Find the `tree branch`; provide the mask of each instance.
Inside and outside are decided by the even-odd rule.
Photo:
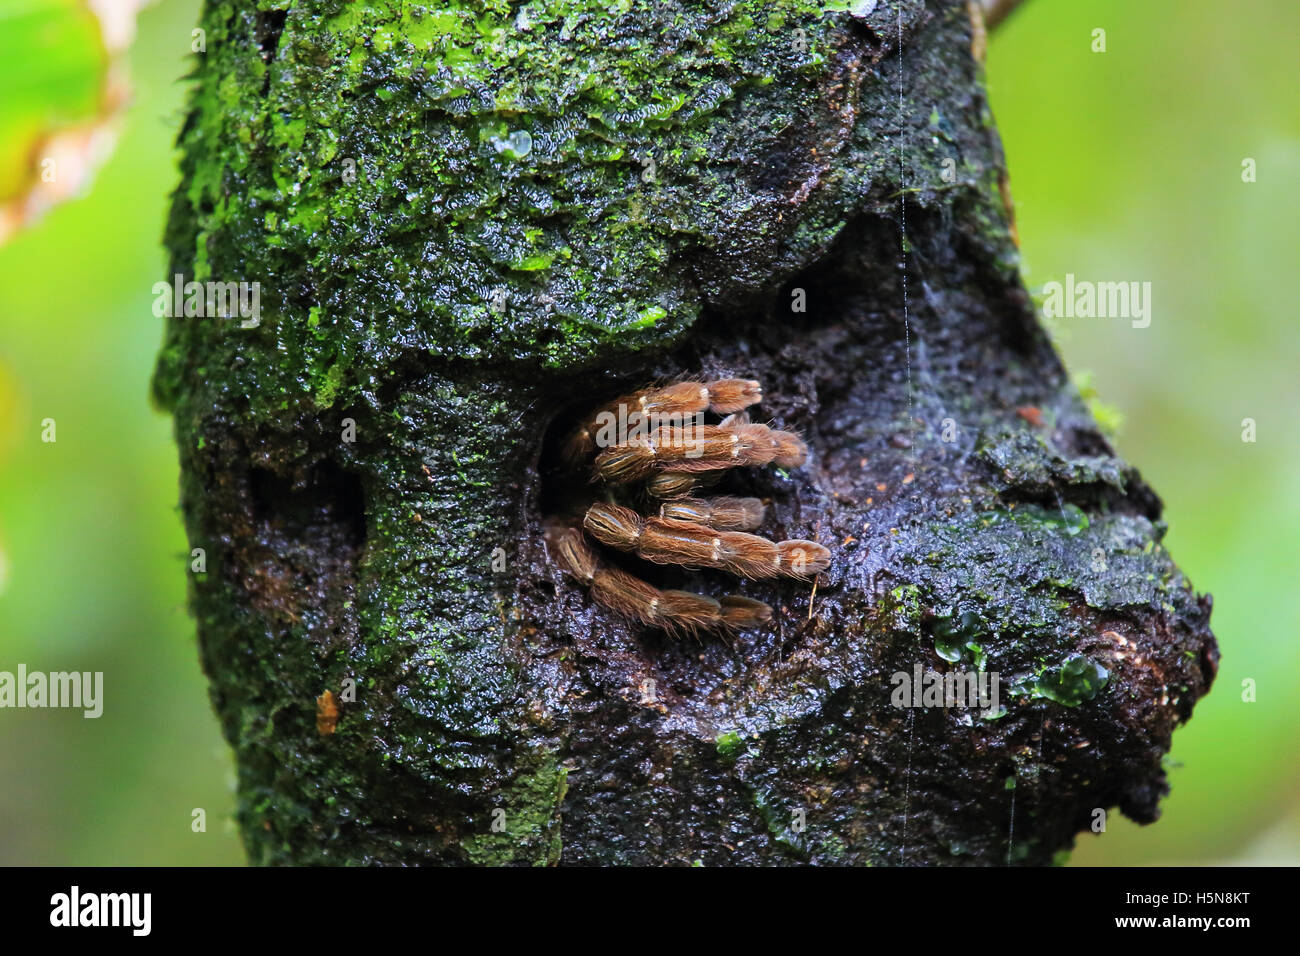
[[[1209,686],[1217,659],[1208,613],[1163,549],[1159,501],[1108,445],[1061,367],[1018,275],[999,140],[990,123],[964,4],[899,0],[858,16],[811,3],[654,4],[619,15],[569,0],[427,13],[396,3],[296,3],[286,14],[247,1],[209,5],[167,241],[174,270],[196,280],[261,281],[264,319],[254,328],[212,318],[171,319],[155,390],[175,416],[188,535],[209,557],[192,597],[214,703],[239,761],[239,822],[255,863],[1048,863],[1112,805],[1145,822],[1156,816],[1171,733]],[[546,554],[542,523],[566,485],[551,468],[556,437],[600,400],[659,377],[758,377],[767,389],[761,413],[803,433],[813,452],[802,470],[757,472],[746,492],[771,500],[773,534],[817,539],[833,556],[816,589],[749,581],[744,592],[776,609],[774,625],[734,640],[673,640],[605,611]],[[897,677],[919,672],[999,674],[1003,709],[990,713],[896,699]],[[692,589],[717,592],[722,582],[696,574]]]

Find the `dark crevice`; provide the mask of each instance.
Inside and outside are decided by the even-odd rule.
[[[273,72],[270,65],[275,58],[278,51],[278,46],[285,26],[288,9],[278,10],[258,10],[254,31],[254,38],[261,53],[262,59],[267,66],[262,84],[261,93],[264,99],[270,91]]]
[[[232,520],[234,555],[233,570],[239,585],[249,596],[250,602],[277,632],[287,633],[301,625],[314,644],[332,646],[340,641],[350,643],[358,633],[356,602],[357,564],[366,538],[365,495],[359,478],[326,461],[291,478],[259,465],[249,468],[246,484],[247,520]]]
[[[250,469],[249,488],[255,516],[274,535],[296,545],[313,546],[327,541],[355,550],[361,546],[365,538],[364,496],[359,478],[326,461],[295,482],[262,468]]]
[[[264,60],[269,63],[274,57],[286,22],[288,9],[258,10],[255,29],[255,39]]]

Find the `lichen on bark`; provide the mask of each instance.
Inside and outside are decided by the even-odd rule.
[[[260,281],[264,318],[255,329],[216,319],[171,319],[155,379],[157,398],[175,414],[187,531],[209,560],[191,593],[214,702],[239,763],[239,822],[257,863],[1051,862],[1102,807],[1154,819],[1171,732],[1208,688],[1217,659],[1207,611],[1162,548],[1159,500],[1108,446],[1058,362],[1020,281],[1004,197],[1005,175],[963,3],[673,3],[581,0],[424,4],[209,0],[182,149],[182,173],[166,235],[174,271],[193,279]],[[683,373],[742,374],[765,381],[764,414],[804,432],[814,452],[806,469],[753,478],[785,537],[815,537],[835,554],[815,593],[785,585],[746,586],[779,610],[776,627],[734,641],[674,642],[609,615],[551,565],[542,543],[548,438],[572,413],[627,385]],[[982,667],[1003,675],[1005,713],[991,721],[947,708],[896,709],[889,678],[915,666]],[[315,732],[314,700],[355,680],[334,734]]]

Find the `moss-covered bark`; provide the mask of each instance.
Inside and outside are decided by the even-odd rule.
[[[1113,453],[1062,370],[1020,281],[1003,197],[1005,179],[964,4],[917,0],[672,3],[578,0],[417,4],[396,0],[209,0],[168,241],[174,269],[190,279],[261,282],[263,318],[256,328],[217,318],[170,319],[154,387],[175,415],[186,523],[208,566],[192,586],[204,665],[240,770],[239,819],[254,863],[1050,862],[1103,807],[1154,819],[1171,732],[1208,688],[1217,659],[1208,612],[1161,548],[1160,502]],[[764,413],[805,433],[814,452],[806,469],[754,477],[753,488],[774,500],[774,533],[817,538],[835,553],[811,603],[807,587],[746,585],[780,610],[775,627],[736,640],[672,641],[607,614],[548,561],[541,539],[548,430],[608,391],[678,373],[741,374],[765,381]],[[988,721],[961,709],[893,707],[891,675],[915,667],[998,671],[1006,713]],[[314,701],[327,688],[343,700],[335,733],[317,732]]]

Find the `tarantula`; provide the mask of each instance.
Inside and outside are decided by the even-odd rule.
[[[759,579],[781,577],[809,580],[830,565],[830,551],[815,542],[803,540],[772,541],[751,533],[765,518],[765,504],[757,498],[695,496],[716,483],[729,468],[766,466],[799,467],[806,461],[807,447],[798,435],[751,422],[746,409],[762,400],[759,381],[727,379],[706,382],[684,381],[638,391],[603,407],[575,429],[564,445],[563,456],[569,472],[588,471],[591,482],[602,485],[606,500],[589,501],[578,525],[579,504],[570,519],[551,518],[546,526],[549,550],[567,572],[589,587],[595,602],[642,623],[675,634],[758,627],[772,619],[769,605],[734,594],[716,599],[679,590],[663,590],[603,560],[590,540],[656,564],[724,570],[739,577]],[[618,499],[658,503],[658,516],[644,516]],[[716,424],[705,424],[705,412],[724,417]]]

